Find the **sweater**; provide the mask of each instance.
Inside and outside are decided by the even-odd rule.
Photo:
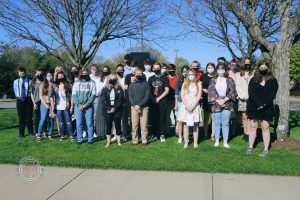
[[[74,84],[72,90],[72,95],[74,104],[79,107],[80,106],[86,106],[86,107],[90,106],[93,102],[96,96],[96,85],[94,81],[92,80],[87,81],[81,80],[77,80]]]
[[[133,106],[137,105],[141,108],[148,106],[148,104],[150,97],[150,88],[148,82],[147,83],[144,79],[143,81],[137,81],[130,84],[129,89],[129,100],[131,105]]]
[[[248,91],[248,87],[249,83],[253,76],[249,76],[248,81],[247,81],[245,77],[241,77],[239,72],[238,74],[237,72],[236,81],[236,88],[238,96],[239,99],[244,101],[248,99],[249,97]]]

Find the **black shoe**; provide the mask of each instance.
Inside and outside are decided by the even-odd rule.
[[[90,142],[87,143],[89,144],[93,144],[95,142],[92,141]]]
[[[80,145],[84,143],[83,142],[79,142],[76,144]]]

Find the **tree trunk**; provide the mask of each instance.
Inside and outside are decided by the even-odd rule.
[[[277,140],[282,141],[287,140],[289,133],[289,94],[290,96],[289,85],[290,82],[289,73],[290,54],[291,46],[285,41],[280,41],[276,47],[273,54],[272,59],[273,64],[275,68],[275,76],[277,79],[279,86],[276,99],[276,118],[274,130],[276,127]]]

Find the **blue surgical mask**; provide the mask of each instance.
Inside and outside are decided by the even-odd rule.
[[[146,65],[144,66],[146,71],[151,71],[151,66],[150,65]]]
[[[223,69],[221,69],[217,71],[219,76],[223,76],[225,74],[225,70]]]
[[[207,72],[210,74],[214,72],[214,69],[210,68],[206,70],[208,71]]]

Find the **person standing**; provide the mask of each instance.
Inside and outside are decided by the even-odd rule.
[[[30,89],[31,80],[26,76],[26,69],[23,67],[19,67],[18,70],[18,74],[19,78],[15,80],[14,79],[13,87],[15,96],[17,100],[16,102],[16,106],[18,114],[19,124],[19,132],[18,139],[20,139],[24,138],[25,134],[25,125],[27,126],[28,132],[30,137],[34,138],[33,129],[32,115],[33,113],[33,104],[31,100],[31,96]]]
[[[247,114],[250,121],[249,146],[246,152],[246,155],[251,155],[253,151],[253,147],[256,137],[256,133],[259,121],[261,125],[264,147],[263,151],[258,156],[264,157],[268,155],[270,143],[270,123],[274,116],[274,100],[276,96],[278,89],[278,84],[277,79],[273,77],[272,70],[268,62],[264,61],[260,61],[258,64],[258,67],[255,73],[255,75],[250,81],[248,89],[249,93],[249,98],[247,102]]]
[[[253,69],[251,65],[251,60],[249,57],[245,57],[242,61],[241,70],[240,68],[240,73],[237,73],[236,83],[236,87],[238,96],[238,111],[241,112],[242,116],[243,129],[244,131],[243,138],[244,140],[248,140],[249,133],[250,129],[250,124],[247,115],[247,103],[249,96],[248,89],[249,83],[253,76]]]
[[[234,103],[236,100],[236,91],[235,84],[232,78],[228,77],[228,73],[226,71],[226,67],[222,64],[218,64],[216,68],[217,68],[217,76],[218,77],[211,79],[208,89],[208,101],[211,105],[214,118],[214,122],[215,142],[214,146],[217,147],[219,146],[220,132],[222,127],[223,141],[223,146],[226,148],[230,148],[228,143],[229,131],[229,124],[231,112],[234,112]]]
[[[201,76],[200,80],[202,83],[202,101],[201,99],[202,106],[204,113],[204,136],[207,137],[208,135],[208,131],[209,119],[211,116],[211,133],[210,137],[213,141],[214,139],[214,122],[210,104],[208,102],[208,89],[211,79],[215,77],[216,75],[215,64],[211,62],[209,62],[206,66],[206,73]]]
[[[39,93],[41,102],[40,109],[40,114],[41,114],[39,123],[38,127],[38,131],[36,139],[37,139],[37,142],[41,142],[41,138],[40,138],[43,128],[45,125],[49,117],[50,124],[49,125],[48,139],[52,139],[52,134],[54,122],[54,113],[51,111],[54,109],[51,109],[50,98],[52,90],[52,83],[46,78],[42,83],[40,86],[39,91],[40,89]],[[45,134],[44,137],[46,138]]]
[[[71,119],[70,114],[72,114],[73,108],[72,97],[71,99],[72,94],[71,87],[67,80],[66,74],[62,71],[56,72],[55,83],[53,84],[50,101],[51,103],[52,113],[55,113],[58,119],[58,124],[60,131],[60,139],[63,140],[65,136],[65,129],[64,127],[66,126],[70,139],[73,143],[74,139],[73,138],[73,133]]]
[[[144,61],[144,65],[145,71],[143,72],[146,77],[146,81],[148,81],[150,77],[155,75],[155,74],[152,70],[151,64],[151,60],[149,59],[145,59]]]
[[[116,131],[116,135],[117,145],[121,147],[121,123],[122,113],[123,93],[124,92],[120,84],[117,76],[114,72],[112,74],[108,76],[105,87],[103,89],[101,95],[101,99],[103,108],[102,109],[102,113],[105,117],[107,130],[106,129],[107,145],[106,143],[105,148],[109,147],[111,142],[111,138],[113,122],[114,122],[115,127]]]
[[[172,124],[176,125],[175,107],[175,96],[176,84],[179,79],[179,77],[176,73],[176,66],[173,64],[169,64],[168,67],[168,73],[167,77],[169,82],[169,92],[167,97],[168,101],[167,114],[169,116],[167,119],[167,129],[166,131],[169,135],[170,133],[170,128]],[[173,135],[172,133],[171,135]]]
[[[161,72],[161,64],[156,62],[153,66],[153,70],[155,74],[155,75],[149,78],[148,82],[150,86],[151,96],[151,102],[150,109],[152,114],[150,115],[153,121],[152,126],[153,124],[153,130],[154,135],[149,139],[149,143],[154,141],[158,139],[156,138],[159,136],[161,142],[165,142],[165,136],[167,129],[166,127],[167,123],[167,118],[170,116],[167,116],[167,109],[168,105],[167,96],[169,92],[169,82],[167,78]]]
[[[178,119],[183,122],[184,122],[184,146],[185,150],[188,146],[189,138],[189,127],[193,127],[194,147],[195,148],[199,147],[198,146],[199,127],[200,117],[201,112],[200,111],[200,107],[199,102],[201,98],[202,92],[202,86],[200,81],[198,81],[196,72],[194,69],[190,69],[187,74],[187,78],[184,82],[182,86],[181,92],[181,96],[183,104],[180,111]]]
[[[148,105],[150,97],[150,90],[149,85],[146,80],[146,78],[143,74],[143,70],[140,68],[136,68],[135,73],[136,81],[132,83],[129,87],[129,100],[131,104],[132,134],[132,141],[134,145],[138,144],[138,136],[139,124],[141,128],[142,141],[142,145],[147,145],[148,127],[148,117],[149,107]]]
[[[93,119],[94,117],[94,122],[96,121],[96,113],[98,101],[98,96],[97,96],[99,92],[100,88],[100,84],[98,83],[100,83],[99,68],[97,64],[93,64],[91,67],[91,72],[90,76],[91,80],[93,80],[95,82],[96,86],[96,95],[95,99],[93,103],[94,108]],[[94,134],[93,137],[96,138],[97,138],[97,135],[95,131],[96,131],[96,123],[94,123]]]
[[[201,70],[201,66],[199,62],[197,61],[193,61],[191,64],[191,68],[195,70],[197,74],[197,78],[199,81],[202,75],[203,74]]]
[[[40,86],[44,80],[43,71],[39,69],[36,71],[32,81],[30,85],[31,95],[31,99],[34,107],[35,115],[35,124],[34,128],[35,130],[35,134],[36,136],[38,132],[38,128],[40,120],[41,113],[40,112],[41,101],[39,91],[40,93]],[[45,127],[44,129],[44,136],[45,134]]]
[[[88,134],[88,143],[91,144],[93,143],[93,137],[94,129],[93,124],[94,122],[93,117],[93,113],[94,109],[93,104],[96,94],[96,85],[94,81],[90,79],[90,77],[87,69],[82,69],[79,73],[79,80],[75,81],[72,91],[72,96],[75,107],[74,109],[76,118],[76,124],[77,134],[78,144],[82,144],[83,142],[83,122],[85,118]]]
[[[178,120],[178,116],[181,108],[182,106],[182,99],[180,93],[181,95],[182,84],[183,86],[184,81],[187,76],[187,71],[188,73],[189,67],[187,66],[183,66],[181,69],[181,75],[176,84],[175,97],[175,109],[174,107],[177,123],[178,141],[179,145],[180,144],[182,143],[183,123],[182,121]]]

